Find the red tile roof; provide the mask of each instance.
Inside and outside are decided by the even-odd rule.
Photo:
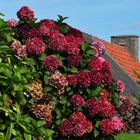
[[[139,80],[135,74],[134,75],[134,71],[136,71],[140,73],[140,63],[134,58],[133,57],[133,56],[129,54],[128,50],[122,46],[116,44],[110,43],[106,41],[96,38],[97,40],[101,40],[105,45],[106,47],[106,51],[115,61],[123,70],[131,76],[134,80],[139,81]]]

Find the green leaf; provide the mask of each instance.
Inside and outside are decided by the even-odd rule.
[[[99,134],[99,130],[98,130],[95,128],[93,132],[94,133],[94,137],[97,137]]]
[[[41,121],[37,121],[37,125],[36,123],[37,127],[45,126],[43,125],[45,125],[45,121],[39,120]]]
[[[5,134],[0,132],[0,140],[5,140],[4,135]]]
[[[50,136],[55,133],[54,132],[54,131],[50,129],[47,129],[47,135]]]
[[[79,70],[75,67],[74,67],[69,70],[73,73],[77,73],[78,71]]]
[[[24,136],[25,140],[31,140],[31,134],[24,133]]]
[[[0,130],[4,130],[5,128],[5,124],[0,124]]]
[[[11,140],[11,139],[12,134],[13,124],[11,123],[7,130],[5,137],[5,140]]]
[[[87,56],[94,55],[95,51],[94,53],[94,50],[89,50],[85,53],[87,53]]]
[[[46,53],[43,53],[39,56],[39,60],[44,60],[46,57],[47,56]]]

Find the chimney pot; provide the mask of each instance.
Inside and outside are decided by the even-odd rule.
[[[127,48],[128,52],[136,59],[138,60],[138,38],[140,38],[136,35],[119,35],[117,36],[111,36],[111,43],[117,44]]]

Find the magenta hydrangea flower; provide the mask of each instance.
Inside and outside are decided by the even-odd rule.
[[[7,22],[7,25],[10,27],[15,27],[17,25],[17,21],[16,20],[12,18],[13,19],[9,19]]]
[[[109,135],[113,134],[113,127],[112,122],[108,119],[104,119],[100,122],[99,127],[100,128],[103,135]]]
[[[73,135],[76,137],[82,137],[80,136],[84,135],[85,132],[84,127],[82,124],[76,124],[73,131]]]
[[[79,71],[77,74],[77,79],[78,85],[84,88],[86,88],[90,86],[91,80],[88,72],[83,71]]]
[[[20,19],[30,19],[34,18],[34,13],[29,7],[25,6],[23,6],[17,13],[17,17]]]
[[[30,54],[32,54],[39,55],[45,51],[45,45],[42,40],[42,39],[35,37],[36,38],[32,38],[28,40],[26,44],[27,48],[27,52]]]
[[[69,87],[70,86],[76,86],[77,84],[77,76],[74,74],[69,74],[68,76],[67,74],[67,79]]]
[[[52,55],[50,55],[46,57],[42,62],[46,70],[50,71],[54,71],[60,67],[61,65],[60,60],[57,59],[56,56]]]
[[[94,46],[97,50],[98,48],[99,53],[102,53],[100,54],[105,53],[105,46],[103,42],[99,40],[93,42],[91,47],[93,48]]]
[[[78,109],[79,108],[83,107],[84,105],[84,99],[81,95],[77,94],[75,94],[71,96],[70,101],[73,105],[74,107]]]
[[[116,82],[117,86],[117,90],[121,95],[123,93],[125,88],[125,84],[121,81],[120,80]]]
[[[123,129],[124,131],[125,125],[117,116],[114,116],[111,120],[111,122],[113,126],[113,132],[116,133],[120,133]]]
[[[61,123],[58,127],[58,129],[59,133],[63,136],[70,136],[72,134],[73,130],[73,126],[69,120],[65,120],[62,122]]]
[[[77,55],[68,55],[67,59],[68,63],[68,65],[72,67],[73,66],[79,66],[80,61],[82,57],[83,56]]]
[[[91,58],[88,65],[90,69],[91,69],[96,72],[97,71],[101,71],[102,70],[102,66],[103,62],[101,58],[99,57],[95,57],[95,56]]]

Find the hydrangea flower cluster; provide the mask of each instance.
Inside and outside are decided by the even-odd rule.
[[[29,7],[25,6],[23,6],[17,13],[18,18],[21,19],[30,19],[34,18],[34,13]]]
[[[10,27],[15,27],[17,25],[17,21],[16,20],[12,18],[13,19],[9,19],[7,22],[7,25]]]
[[[115,108],[109,101],[106,97],[102,96],[101,95],[98,99],[94,99],[93,97],[87,100],[87,105],[88,111],[91,116],[97,116],[95,115],[106,117],[113,117],[115,114]]]
[[[70,26],[63,22],[63,17],[59,16],[57,21],[46,19],[39,21],[34,18],[34,13],[30,8],[23,6],[17,13],[19,21],[11,19],[6,22],[8,30],[11,31],[12,40],[6,44],[10,44],[10,54],[12,62],[13,68],[12,70],[23,68],[23,69],[15,74],[13,79],[21,86],[23,85],[19,92],[14,91],[14,94],[20,93],[21,96],[25,98],[26,103],[22,104],[31,111],[21,112],[27,114],[32,118],[34,114],[35,120],[44,120],[46,128],[52,129],[54,133],[52,137],[56,138],[69,139],[76,137],[76,139],[81,139],[82,136],[96,138],[95,133],[99,133],[97,137],[103,136],[104,137],[119,133],[124,130],[124,123],[116,116],[117,112],[125,113],[129,109],[131,104],[127,96],[123,96],[124,89],[125,87],[123,82],[114,80],[112,76],[110,63],[104,59],[105,48],[104,43],[96,39],[92,44],[85,41],[82,32]],[[7,90],[12,89],[9,93],[12,93],[13,98],[13,91],[19,89],[13,85]],[[34,135],[36,135],[44,137],[41,131]],[[7,59],[1,61],[3,62],[7,61]],[[27,97],[24,97],[26,93]],[[118,100],[118,103],[115,101]]]
[[[57,59],[56,56],[52,55],[50,55],[46,57],[42,62],[46,70],[50,71],[54,71],[60,67],[61,65],[60,60]]]
[[[82,108],[80,107],[84,106],[84,99],[81,95],[77,94],[75,94],[71,96],[70,101],[73,105],[75,108]]]
[[[30,39],[26,42],[27,50],[28,53],[31,54],[39,55],[45,51],[45,47],[43,42],[42,39],[38,38],[32,38]]]
[[[118,117],[114,116],[111,120],[109,119],[104,119],[101,121],[99,126],[102,131],[103,134],[106,135],[115,134],[120,133],[123,129],[124,131],[125,125],[124,124]]]
[[[27,55],[26,49],[26,45],[22,45],[19,41],[16,40],[12,42],[10,46],[11,48],[15,53],[15,54],[21,58],[25,58]]]
[[[72,135],[76,137],[80,137],[91,132],[93,128],[92,123],[92,122],[87,119],[85,115],[81,112],[74,112],[69,118],[68,120],[64,120],[58,127],[59,131],[62,136],[68,136]]]
[[[56,71],[54,75],[52,75],[49,79],[50,84],[56,89],[56,93],[59,95],[63,94],[64,93],[64,89],[67,85],[68,87],[68,83],[65,76],[63,75],[58,71]]]

